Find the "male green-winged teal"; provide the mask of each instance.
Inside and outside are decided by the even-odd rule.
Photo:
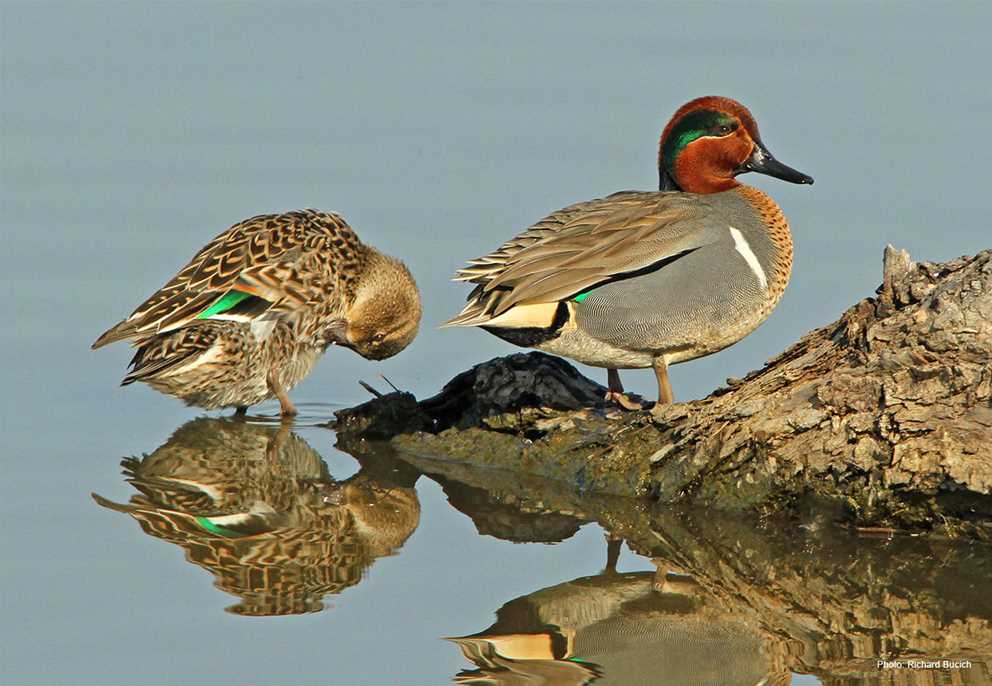
[[[137,350],[122,386],[140,380],[160,391],[206,409],[235,406],[239,411],[274,396],[279,399],[283,416],[297,413],[286,392],[308,375],[316,361],[332,343],[350,348],[369,360],[385,359],[403,350],[416,336],[422,312],[418,288],[404,264],[362,243],[343,217],[310,209],[274,215],[260,215],[235,224],[204,247],[171,281],[141,304],[129,317],[106,332],[91,346],[95,349],[118,340],[131,340]]]
[[[459,684],[513,686],[529,684],[552,684],[556,686],[690,684],[697,686],[789,686],[791,674],[786,666],[785,643],[753,623],[725,609],[724,604],[698,587],[691,595],[657,589],[655,572],[618,573],[614,571],[560,583],[508,601],[496,611],[496,621],[484,631],[467,636],[450,638],[477,669],[463,670],[453,680]]]
[[[735,177],[750,170],[800,184],[813,184],[813,179],[777,161],[762,143],[755,120],[744,106],[729,98],[710,96],[693,100],[678,109],[661,134],[658,163],[661,189],[657,192],[626,191],[566,207],[546,217],[493,252],[472,261],[455,278],[477,284],[462,312],[445,325],[479,326],[509,342],[563,355],[589,365],[608,368],[609,397],[631,408],[623,393],[617,369],[654,367],[658,382],[660,406],[673,400],[667,366],[718,352],[753,331],[777,305],[790,278],[793,249],[788,224],[779,206],[763,191],[740,184]]]

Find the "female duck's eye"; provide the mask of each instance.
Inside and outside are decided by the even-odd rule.
[[[376,332],[378,333],[374,334],[373,339],[372,338],[373,343],[380,343],[384,340],[385,336],[382,332]]]

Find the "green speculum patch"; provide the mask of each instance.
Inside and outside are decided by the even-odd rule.
[[[231,290],[198,315],[196,319],[207,319],[215,315],[228,311],[247,298],[252,296],[247,293]]]
[[[195,519],[196,523],[203,529],[211,533],[221,536],[231,538],[241,537],[243,535],[238,532],[214,523],[205,517],[197,516]]]

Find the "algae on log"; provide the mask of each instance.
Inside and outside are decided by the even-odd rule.
[[[843,504],[847,519],[863,526],[933,529],[983,538],[992,538],[992,299],[992,251],[942,264],[912,263],[906,252],[886,248],[884,280],[875,297],[858,302],[835,323],[811,332],[762,368],[698,401],[672,404],[653,418],[645,413],[624,413],[602,404],[603,388],[580,375],[567,362],[538,353],[511,355],[478,366],[452,380],[439,395],[415,405],[406,397],[406,411],[373,432],[408,453],[504,467],[567,481],[584,491],[648,496],[668,504],[691,503],[727,510],[788,511],[801,496],[812,495]],[[361,429],[370,413],[379,416],[398,399],[395,394],[339,414],[339,427]]]

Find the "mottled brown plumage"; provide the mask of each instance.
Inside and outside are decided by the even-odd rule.
[[[123,384],[142,381],[161,391],[207,409],[230,406],[245,407],[277,396],[286,415],[295,412],[285,393],[304,377],[329,344],[340,344],[370,359],[383,359],[401,351],[416,335],[421,314],[419,291],[404,264],[363,244],[341,216],[312,209],[258,216],[234,225],[206,245],[174,278],[135,309],[131,315],[98,338],[92,348],[127,339],[138,349]]]
[[[141,459],[127,458],[122,463],[126,479],[138,492],[122,505],[93,494],[97,504],[132,516],[146,533],[184,548],[187,560],[211,572],[218,588],[241,599],[227,611],[247,615],[282,615],[321,611],[325,594],[337,594],[360,582],[376,559],[396,553],[419,524],[420,508],[414,485],[418,474],[410,469],[366,467],[345,481],[333,481],[320,455],[284,424],[277,428],[227,419],[197,418],[180,427],[163,446]]]

